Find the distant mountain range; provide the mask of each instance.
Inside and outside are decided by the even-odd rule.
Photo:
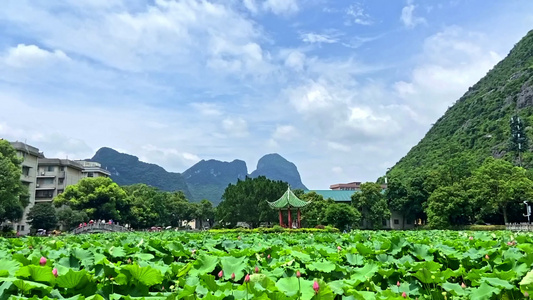
[[[248,175],[247,167],[245,162],[237,159],[231,162],[225,162],[212,159],[200,161],[182,173],[168,172],[159,165],[142,162],[135,156],[119,152],[110,148],[102,147],[90,160],[98,162],[111,173],[111,177],[118,185],[127,185],[142,183],[153,186],[166,191],[173,191],[182,190],[190,201],[210,200],[214,205],[218,205],[225,190],[228,185],[236,183],[238,179],[244,180],[247,176],[254,178],[262,175],[273,180],[281,180],[287,182],[293,189],[307,189],[301,181],[301,178],[296,166],[278,154],[269,154],[262,157],[257,164],[257,169]]]

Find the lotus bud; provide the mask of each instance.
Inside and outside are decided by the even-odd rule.
[[[218,277],[221,278],[223,277],[223,271],[222,270],[218,273]]]
[[[406,298],[407,296],[406,292],[403,292],[402,295],[403,298]]]
[[[47,260],[44,256],[40,258],[40,265],[44,266],[46,264]]]
[[[314,281],[313,286],[313,288],[315,292],[315,294],[318,294],[319,289],[319,285],[317,281]]]
[[[397,281],[397,285],[396,283],[397,287],[400,287],[400,281]]]
[[[466,284],[463,282],[462,281],[461,288],[465,289],[466,288]]]
[[[271,255],[269,254],[268,253],[267,259],[271,259]]]
[[[57,268],[54,268],[52,271],[53,274],[56,278],[58,276],[58,272]]]
[[[296,277],[299,278],[301,277],[301,274],[299,270],[296,272]]]
[[[254,271],[256,272],[254,273],[259,273],[259,269],[258,266],[256,266]]]
[[[244,282],[249,282],[250,280],[250,276],[248,273],[245,277]]]
[[[231,276],[231,280],[235,280],[235,273],[232,273]]]
[[[469,240],[473,240],[473,237],[471,236],[470,235]]]
[[[489,257],[486,253],[485,258],[485,259],[489,260]]]
[[[524,291],[524,295],[527,299],[529,297],[529,293],[526,291],[525,293]]]
[[[337,250],[340,251],[341,251],[342,248],[339,246],[337,246]]]

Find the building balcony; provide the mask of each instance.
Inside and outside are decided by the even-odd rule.
[[[51,184],[36,184],[36,190],[54,190],[56,189],[55,185]]]
[[[58,172],[58,173],[57,177],[60,178],[65,178],[65,171],[62,171]]]
[[[38,178],[54,178],[56,177],[56,173],[54,172],[38,172],[37,177]]]

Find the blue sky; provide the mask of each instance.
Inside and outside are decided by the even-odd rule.
[[[330,184],[355,181],[373,181],[407,153],[424,135],[438,117],[489,70],[533,27],[533,0],[502,1],[462,0],[439,1],[249,0],[204,1],[182,0],[100,0],[85,1],[4,0],[0,14],[0,137],[24,141],[41,149],[49,157],[90,158],[99,147],[107,146],[138,156],[144,161],[158,164],[170,171],[182,172],[201,159],[246,160],[250,172],[254,170],[258,159],[265,154],[276,152],[298,165],[304,183],[311,189],[327,189]]]

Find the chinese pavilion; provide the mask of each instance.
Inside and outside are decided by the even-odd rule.
[[[290,187],[288,187],[287,191],[277,200],[273,202],[268,202],[269,206],[274,209],[279,209],[279,222],[281,227],[287,227],[291,228],[292,220],[291,212],[291,208],[296,208],[297,212],[297,220],[296,227],[301,229],[301,217],[300,208],[305,207],[309,202],[304,201],[300,199],[296,196],[294,194],[290,189]],[[287,210],[288,220],[288,227],[283,222],[283,211]]]

